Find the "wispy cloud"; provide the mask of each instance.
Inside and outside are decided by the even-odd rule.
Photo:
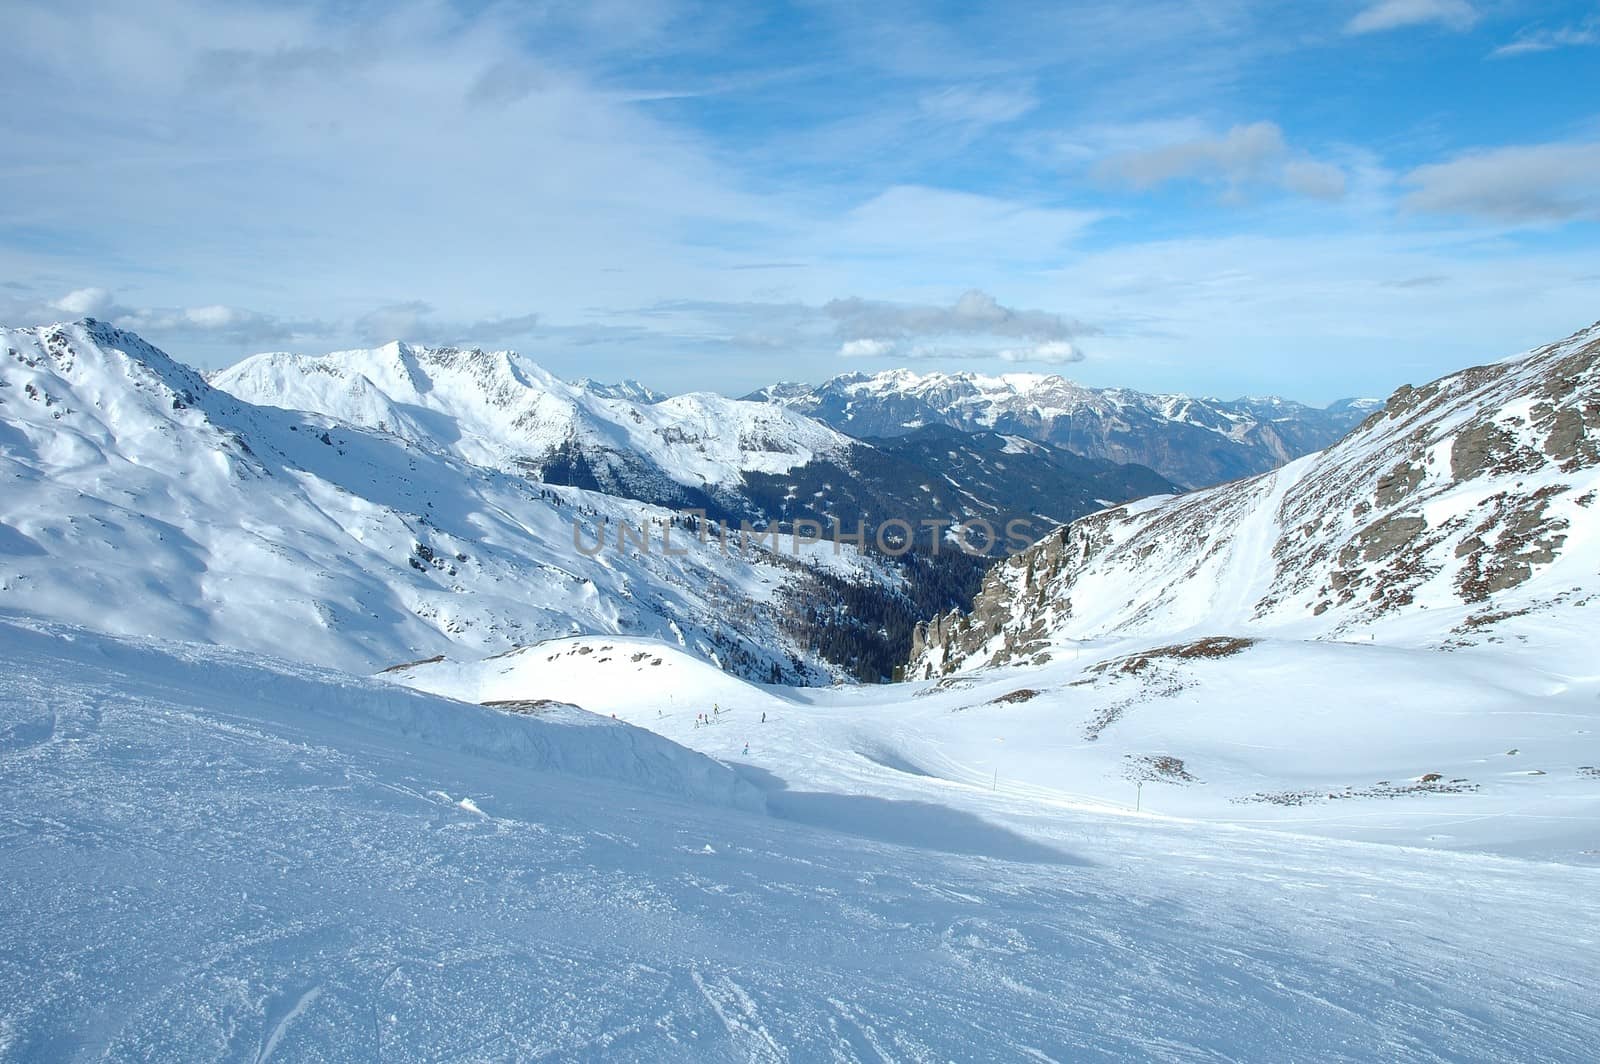
[[[1223,133],[1196,135],[1148,147],[1116,152],[1096,162],[1092,171],[1100,180],[1145,189],[1180,179],[1193,179],[1224,184],[1235,196],[1249,186],[1270,186],[1321,199],[1338,199],[1345,191],[1345,177],[1340,168],[1291,150],[1281,129],[1274,123],[1264,121],[1235,126]]]
[[[1007,123],[1017,120],[1035,109],[1040,101],[1033,91],[1019,88],[1002,89],[967,86],[949,86],[924,94],[919,100],[919,108],[923,114],[935,120],[984,126]]]
[[[793,355],[828,353],[855,359],[972,359],[1054,363],[1076,362],[1084,357],[1075,341],[1099,332],[1094,326],[1056,312],[1007,306],[985,291],[970,289],[947,303],[878,300],[849,295],[819,303],[680,301],[640,309],[620,315],[650,321],[660,334],[714,338],[735,349],[785,352]]]
[[[473,345],[490,345],[529,337],[539,328],[541,318],[537,312],[472,320],[454,320],[439,317],[434,307],[422,300],[408,300],[381,305],[357,317],[348,329],[365,342],[378,344],[397,339],[430,344]]]
[[[14,299],[5,310],[12,321],[36,324],[93,317],[163,342],[201,338],[243,345],[271,344],[326,335],[327,326],[319,321],[289,320],[254,310],[220,304],[209,304],[186,307],[135,306],[126,304],[107,288],[89,287],[72,290],[45,303]]]
[[[1357,13],[1346,25],[1346,33],[1365,34],[1422,25],[1436,25],[1455,30],[1467,30],[1479,20],[1479,12],[1465,0],[1378,0]]]
[[[418,300],[384,303],[345,320],[290,318],[225,304],[208,304],[186,307],[133,305],[105,287],[85,287],[45,300],[18,297],[0,298],[0,314],[8,323],[39,324],[93,317],[139,333],[157,343],[173,345],[205,340],[229,345],[240,354],[270,345],[294,344],[317,348],[353,342],[377,344],[396,339],[433,344],[488,345],[529,339],[541,331],[541,317],[537,312],[461,320],[440,316],[429,303]]]
[[[1547,223],[1600,218],[1600,142],[1582,143],[1554,143],[1507,147],[1470,153],[1445,162],[1417,167],[1404,180],[1412,189],[1404,201],[1411,209],[1433,213],[1477,216],[1511,223]]]
[[[1101,211],[1039,205],[1021,200],[921,186],[892,186],[843,214],[826,232],[829,246],[841,252],[864,255],[886,254],[936,256],[945,261],[1019,261],[1053,256],[1105,215]]]
[[[1490,53],[1493,58],[1505,58],[1571,47],[1580,47],[1600,45],[1600,14],[1578,24],[1552,28],[1533,27],[1519,32],[1513,40],[1500,46]]]
[[[834,321],[841,357],[924,358],[963,356],[993,357],[1015,362],[1032,361],[1058,363],[1081,361],[1084,355],[1070,341],[1093,331],[1091,327],[1053,312],[1006,307],[985,291],[969,290],[949,305],[870,301],[855,297],[830,301],[821,310]],[[1020,345],[994,341],[1024,341]]]

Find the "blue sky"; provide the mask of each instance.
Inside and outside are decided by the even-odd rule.
[[[0,318],[15,324],[93,314],[137,329],[185,361],[215,367],[260,350],[321,351],[401,339],[516,347],[563,376],[636,377],[664,390],[744,391],[765,382],[885,369],[1061,372],[1087,383],[1229,396],[1274,393],[1317,402],[1388,390],[1553,339],[1600,317],[1600,4],[1470,0],[1341,0],[1327,3],[1137,0],[1017,4],[817,3],[740,5],[618,0],[581,3],[0,2],[8,32],[0,88]]]

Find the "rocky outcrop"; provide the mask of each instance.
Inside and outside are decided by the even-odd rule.
[[[1052,534],[991,570],[971,611],[935,618],[921,628],[907,676],[935,676],[972,665],[1043,659],[1070,640],[1118,635],[1282,630],[1310,636],[1343,636],[1356,632],[1416,639],[1419,633],[1443,646],[1482,626],[1482,618],[1527,617],[1542,609],[1590,602],[1600,551],[1594,504],[1600,488],[1600,324],[1524,356],[1467,370],[1419,387],[1404,386],[1342,442],[1272,473],[1157,503],[1139,503],[1091,515]]]

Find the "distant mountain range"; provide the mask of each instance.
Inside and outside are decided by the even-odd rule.
[[[906,652],[915,620],[968,600],[987,562],[952,550],[933,560],[926,519],[1029,520],[1028,534],[1140,493],[1172,490],[1162,478],[996,434],[916,433],[874,447],[781,406],[699,394],[664,399],[639,387],[566,383],[514,353],[393,345],[317,358],[264,354],[207,379],[129,332],[88,320],[0,333],[0,608],[136,635],[214,642],[362,672],[443,652],[471,657],[570,633],[635,634],[668,639],[732,672],[762,680],[881,679]],[[866,545],[724,549],[671,508],[699,505],[713,517],[792,526],[800,516],[870,528]],[[893,516],[917,523],[922,548],[900,559],[877,550],[870,529]],[[621,527],[652,529],[653,550],[616,549]],[[611,547],[592,557],[576,548],[575,520],[588,543],[604,532]],[[670,525],[676,554],[663,551],[659,530]]]
[[[1278,398],[1223,400],[1083,387],[1057,375],[1032,374],[916,373],[901,369],[872,374],[848,373],[815,386],[781,382],[745,397],[784,406],[856,437],[888,437],[942,424],[966,431],[988,430],[1047,443],[1084,456],[1146,466],[1179,485],[1194,489],[1266,471],[1333,443],[1382,404],[1377,400],[1347,399],[1321,409]]]
[[[310,411],[448,452],[465,461],[538,480],[676,508],[701,508],[715,521],[783,524],[807,520],[848,531],[894,519],[908,521],[930,546],[931,531],[922,522],[982,519],[1001,529],[1013,519],[1028,522],[1034,532],[1126,499],[1179,490],[1175,484],[1145,468],[1079,455],[1066,448],[985,429],[957,429],[935,423],[873,441],[849,436],[783,404],[696,393],[665,397],[634,381],[618,385],[560,381],[520,354],[394,344],[315,357],[279,353],[259,355],[211,376],[213,385],[258,405]]]
[[[258,406],[311,412],[502,474],[678,510],[701,510],[713,522],[795,530],[808,521],[830,538],[861,538],[875,564],[847,579],[828,569],[805,573],[806,594],[791,593],[784,617],[803,659],[808,653],[864,679],[882,678],[904,657],[915,620],[964,603],[978,586],[985,560],[956,549],[959,542],[995,558],[1021,548],[1054,525],[1129,499],[1181,489],[1147,468],[1078,455],[1058,446],[1003,433],[930,425],[880,440],[856,439],[780,403],[738,400],[704,392],[665,397],[635,382],[613,385],[559,380],[517,352],[434,348],[396,343],[314,357],[283,353],[260,354],[211,376],[213,386]],[[952,526],[977,521],[963,538]]]

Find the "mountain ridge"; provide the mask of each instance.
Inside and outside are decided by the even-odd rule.
[[[918,628],[908,674],[928,675],[1048,656],[1076,640],[1114,636],[1181,639],[1214,634],[1336,638],[1352,635],[1445,649],[1536,628],[1572,652],[1572,635],[1586,623],[1582,609],[1600,601],[1595,565],[1600,549],[1592,513],[1600,486],[1600,332],[1600,323],[1520,356],[1464,370],[1419,387],[1403,386],[1340,443],[1275,471],[1180,497],[1109,509],[1064,526],[991,570],[971,610],[941,616]]]
[[[773,403],[806,413],[841,431],[860,437],[890,437],[934,422],[964,429],[990,429],[1058,445],[1082,455],[1147,466],[1186,488],[1197,488],[1265,471],[1333,443],[1377,406],[1377,400],[1345,399],[1322,409],[1273,396],[1222,400],[1178,394],[1151,394],[1125,388],[1089,388],[1056,374],[919,373],[900,368],[872,374],[844,373],[816,386],[785,382],[752,392],[745,398]]]

